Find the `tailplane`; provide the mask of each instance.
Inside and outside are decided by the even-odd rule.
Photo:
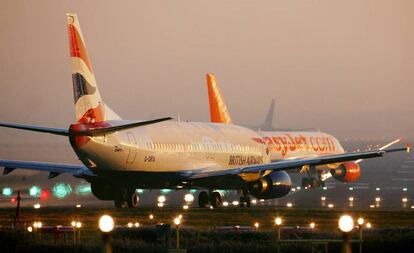
[[[211,122],[218,123],[223,123],[232,124],[232,120],[228,111],[224,98],[218,85],[215,76],[210,73],[206,75],[207,81],[208,91],[210,110],[210,114]]]
[[[71,66],[74,97],[76,118],[77,122],[88,123],[101,122],[110,120],[122,119],[108,107],[103,102],[97,86],[91,63],[88,54],[78,20],[77,15],[72,13],[67,13],[67,20],[70,51]]]

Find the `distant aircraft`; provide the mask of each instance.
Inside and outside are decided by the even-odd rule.
[[[267,130],[250,126],[246,126],[257,131],[261,138],[256,139],[256,141],[264,144],[267,148],[271,162],[276,162],[295,159],[303,159],[344,153],[339,141],[334,137],[318,130],[311,129],[303,130],[281,129],[276,129],[272,127],[272,119],[274,103],[274,98],[265,121],[261,126],[266,126]],[[302,178],[302,186],[306,188],[315,188],[319,186],[323,186],[325,180],[332,176],[337,179],[344,182],[351,182],[357,180],[360,176],[360,168],[356,165],[361,161],[360,159],[354,162],[344,162],[340,167],[338,163],[314,166],[302,166],[299,170],[295,171],[306,175]],[[233,123],[222,93],[214,74],[209,73],[206,75],[208,92],[211,122],[229,124]],[[380,148],[380,151],[400,141],[398,139]],[[219,118],[215,115],[224,115]],[[289,171],[295,173],[294,169]]]
[[[131,208],[138,206],[137,188],[148,189],[200,189],[198,203],[200,207],[205,207],[209,204],[214,207],[221,206],[221,195],[215,190],[239,190],[243,192],[242,201],[250,205],[249,195],[262,199],[280,198],[289,193],[291,188],[291,181],[287,170],[305,170],[316,166],[327,165],[334,169],[336,177],[342,181],[354,180],[359,174],[359,166],[351,161],[382,156],[390,152],[405,151],[406,147],[400,148],[350,153],[344,153],[337,139],[325,134],[310,135],[270,136],[257,133],[247,128],[231,124],[187,122],[177,122],[168,117],[143,121],[124,120],[107,106],[100,95],[76,14],[67,14],[68,28],[76,120],[68,129],[62,129],[0,122],[0,126],[58,135],[67,137],[82,165],[9,160],[0,160],[0,166],[4,168],[4,175],[16,169],[25,169],[49,172],[49,178],[55,177],[62,173],[70,173],[91,183],[92,192],[99,200],[112,200],[117,208],[126,204]],[[269,147],[283,150],[287,154],[297,154],[295,159],[271,162],[273,152],[269,154]],[[306,158],[299,157],[308,149]]]

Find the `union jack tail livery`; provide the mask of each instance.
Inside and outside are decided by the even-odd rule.
[[[84,39],[80,27],[78,19],[76,14],[68,13],[67,18],[70,53],[72,77],[74,97],[75,106],[76,120],[83,123],[87,123],[102,122],[108,120],[113,120],[120,119],[120,117],[107,107],[103,102],[98,89],[93,71],[91,62],[89,58]]]
[[[232,124],[232,120],[227,108],[224,98],[218,85],[215,76],[210,73],[206,75],[207,81],[210,110],[211,122],[218,123],[223,123]]]

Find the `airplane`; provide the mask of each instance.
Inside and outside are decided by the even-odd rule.
[[[253,128],[261,136],[256,141],[265,145],[269,154],[271,162],[277,162],[286,160],[314,158],[345,153],[339,142],[334,136],[324,133],[319,130],[309,129],[303,130],[281,129],[262,130]],[[358,165],[363,159],[345,162],[340,165],[336,163],[313,166],[303,166],[295,171],[294,169],[289,172],[307,174],[302,179],[301,185],[305,188],[314,188],[324,186],[327,179],[331,176],[340,181],[349,183],[357,180],[360,176],[360,168]],[[233,124],[231,117],[215,75],[211,73],[206,74],[208,94],[211,122],[227,124]],[[380,151],[399,142],[401,139],[397,139],[380,148]],[[273,114],[273,110],[269,110],[267,117],[269,119],[269,114]],[[243,198],[241,198],[239,203],[243,203]]]
[[[99,199],[113,201],[116,207],[136,208],[138,204],[137,188],[146,189],[174,189],[178,190],[199,189],[198,202],[199,207],[220,207],[222,198],[217,190],[241,190],[246,203],[250,203],[250,195],[260,199],[282,198],[291,191],[291,180],[288,171],[328,164],[337,165],[336,169],[341,172],[339,176],[345,179],[352,177],[359,168],[350,161],[384,156],[389,153],[408,150],[409,147],[349,153],[341,153],[340,145],[332,138],[330,143],[337,152],[317,157],[301,158],[272,162],[266,140],[258,133],[247,128],[233,124],[176,121],[169,117],[137,121],[123,119],[106,105],[100,95],[77,15],[73,13],[67,13],[67,21],[76,121],[66,129],[9,123],[0,123],[0,126],[62,136],[68,139],[71,146],[82,164],[69,164],[11,160],[0,160],[0,167],[4,167],[4,176],[17,169],[24,169],[48,172],[51,179],[63,173],[70,173],[75,177],[84,179],[91,184],[92,193]],[[303,144],[298,149],[310,147]]]

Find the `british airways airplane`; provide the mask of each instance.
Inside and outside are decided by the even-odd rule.
[[[345,181],[359,170],[359,166],[351,161],[382,156],[391,152],[408,151],[409,147],[350,153],[344,153],[338,141],[329,135],[321,135],[312,142],[310,137],[301,144],[296,144],[296,148],[306,150],[317,145],[329,152],[321,153],[316,156],[295,157],[272,162],[272,154],[264,136],[247,128],[233,124],[188,122],[175,121],[170,117],[144,121],[124,120],[107,106],[100,95],[93,71],[76,14],[67,14],[67,24],[69,39],[76,120],[68,129],[61,129],[11,123],[0,123],[0,126],[65,136],[83,165],[9,160],[0,160],[0,167],[4,167],[4,175],[16,169],[36,170],[49,172],[49,178],[55,177],[62,173],[69,173],[78,178],[82,178],[91,183],[92,192],[99,200],[112,200],[117,208],[127,204],[131,209],[138,206],[137,188],[150,189],[168,188],[173,189],[200,189],[198,203],[200,207],[212,206],[218,208],[221,204],[221,197],[217,189],[242,190],[244,202],[250,203],[249,195],[262,199],[280,198],[290,193],[291,183],[288,171],[328,165],[337,171],[338,177]],[[290,145],[286,152],[293,152]]]

